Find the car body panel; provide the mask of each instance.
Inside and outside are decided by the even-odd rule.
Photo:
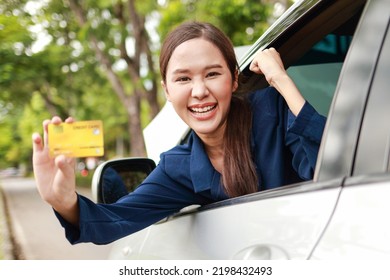
[[[330,224],[316,249],[310,259],[330,259],[334,260],[341,259],[357,260],[390,259],[390,223],[388,217],[388,213],[390,213],[390,205],[389,201],[390,193],[390,178],[388,177],[386,182],[350,186],[343,188],[337,208]]]
[[[110,257],[117,259],[252,259],[307,259],[323,231],[338,199],[339,189],[335,188],[314,192],[308,192],[287,196],[277,196],[231,205],[193,212],[168,219],[132,235],[115,244],[117,248]],[[143,240],[140,244],[139,240]]]
[[[348,139],[341,139],[344,145],[353,142],[353,151],[339,150],[343,153],[349,153],[353,164],[348,171],[350,175],[346,179],[334,214],[324,234],[313,253],[312,259],[390,259],[390,223],[388,217],[390,206],[389,202],[390,192],[389,160],[390,154],[390,128],[387,121],[390,116],[389,106],[390,70],[390,34],[389,30],[390,14],[390,2],[385,0],[369,1],[364,12],[364,17],[356,33],[353,48],[347,61],[346,74],[342,77],[350,89],[341,90],[337,95],[342,95],[347,103],[347,94],[351,95],[348,106],[355,105],[352,100],[361,98],[362,108],[358,108],[364,112],[364,119],[357,115],[345,116],[342,120],[340,115],[335,114],[331,117],[346,125],[361,119],[361,123],[355,123],[356,128],[356,135],[350,135]],[[319,167],[321,171],[332,162],[325,162]],[[335,107],[342,109],[342,105],[336,102]],[[330,125],[330,131],[336,129]]]

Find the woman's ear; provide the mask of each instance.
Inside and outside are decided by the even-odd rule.
[[[165,83],[163,82],[165,81],[162,81],[160,82],[165,94],[165,96],[168,101],[170,101],[170,98],[168,90]]]
[[[235,92],[237,90],[238,86],[238,82],[239,74],[237,69],[235,72],[233,84],[233,92]]]

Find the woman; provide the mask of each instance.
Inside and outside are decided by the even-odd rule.
[[[238,93],[238,69],[232,44],[220,30],[207,23],[190,22],[181,25],[169,34],[162,47],[160,59],[161,83],[167,98],[172,104],[177,113],[193,131],[187,145],[178,146],[161,155],[160,163],[156,168],[134,192],[109,205],[97,205],[75,192],[74,160],[60,156],[50,160],[46,145],[47,127],[50,122],[57,124],[62,121],[58,117],[44,121],[44,141],[38,133],[33,135],[34,154],[33,159],[34,170],[38,189],[43,199],[52,205],[58,218],[66,231],[66,236],[71,243],[92,242],[99,244],[108,243],[144,228],[189,205],[203,205],[217,201],[312,178],[325,119],[316,112],[310,104],[306,102],[287,74],[278,53],[273,49],[258,52],[250,66],[253,72],[264,75],[271,87],[246,95]],[[74,121],[69,117],[66,122]]]

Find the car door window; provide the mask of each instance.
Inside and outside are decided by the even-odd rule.
[[[288,68],[287,71],[296,84],[302,94],[317,110],[322,115],[327,116],[344,60],[352,39],[352,35],[346,35],[330,34],[326,36],[319,42],[313,46],[311,50],[304,55],[298,62]]]

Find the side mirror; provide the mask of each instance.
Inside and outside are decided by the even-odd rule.
[[[121,159],[116,159],[104,162],[97,167],[92,178],[92,193],[94,200],[98,203],[103,203],[108,204],[116,202],[120,198],[133,191],[152,171],[157,166],[153,160],[146,158],[123,158]]]

